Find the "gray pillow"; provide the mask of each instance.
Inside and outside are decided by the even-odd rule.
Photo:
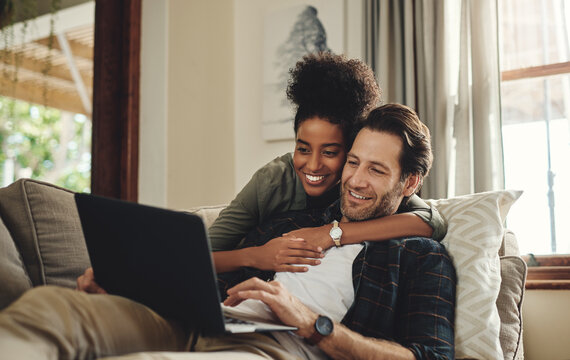
[[[522,316],[522,307],[527,268],[526,264],[522,258],[518,256],[504,256],[500,258],[501,268],[501,288],[496,303],[501,321],[500,334],[500,341],[503,352],[504,359],[523,359]]]
[[[32,287],[32,283],[27,275],[20,255],[10,235],[1,218],[0,219],[0,310],[4,308],[19,297],[24,292]]]
[[[33,285],[58,285],[68,287],[75,287],[76,279],[90,265],[78,214],[74,199],[74,193],[70,191],[50,184],[28,179],[21,179],[5,188],[0,189],[0,214],[16,245],[21,252],[23,261]]]

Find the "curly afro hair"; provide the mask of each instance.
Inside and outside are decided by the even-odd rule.
[[[370,111],[379,105],[381,92],[373,73],[370,67],[358,59],[348,59],[343,55],[337,55],[326,52],[306,55],[289,71],[290,77],[286,95],[296,108],[294,126],[295,134],[303,121],[316,116],[326,119],[330,122],[341,126],[348,148],[351,142],[353,127],[364,120]]]

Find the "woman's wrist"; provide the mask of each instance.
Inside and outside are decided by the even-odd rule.
[[[258,248],[256,247],[248,247],[250,248],[246,248],[238,250],[237,249],[238,261],[241,267],[256,267],[257,261]]]

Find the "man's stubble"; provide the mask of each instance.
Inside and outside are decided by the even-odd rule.
[[[380,200],[368,207],[352,209],[347,204],[346,197],[350,195],[343,184],[341,184],[341,212],[343,216],[351,222],[358,221],[362,221],[391,215],[395,213],[400,205],[404,183],[403,181],[400,181],[391,189],[382,196]]]

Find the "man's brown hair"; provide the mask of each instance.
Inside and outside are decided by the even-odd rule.
[[[421,122],[416,112],[412,109],[404,105],[398,104],[386,104],[371,111],[368,117],[362,127],[370,130],[389,133],[397,136],[401,138],[403,146],[399,161],[401,168],[401,181],[405,180],[410,175],[419,175],[421,184],[423,177],[427,176],[431,167],[433,159],[431,147],[431,139],[429,130],[426,125]]]

